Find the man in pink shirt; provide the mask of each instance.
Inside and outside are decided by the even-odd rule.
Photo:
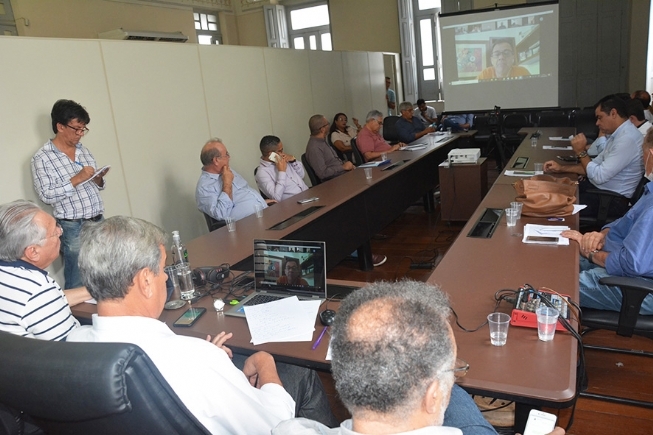
[[[392,146],[387,143],[379,133],[380,129],[383,124],[383,114],[377,110],[372,110],[367,115],[365,124],[359,133],[356,139],[356,144],[359,150],[366,162],[380,157],[382,153],[390,153],[396,151],[405,144],[401,143]]]

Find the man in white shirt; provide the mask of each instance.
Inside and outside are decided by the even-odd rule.
[[[260,163],[256,171],[255,177],[258,188],[267,198],[279,201],[286,199],[308,189],[308,187],[303,180],[305,174],[303,165],[294,156],[284,153],[283,142],[276,136],[269,135],[263,137],[260,142],[261,158]]]
[[[653,125],[645,118],[644,113],[644,109],[640,100],[638,99],[632,99],[626,102],[627,108],[627,112],[628,118],[633,125],[637,128],[642,135],[644,137],[648,131]]]
[[[419,98],[416,103],[418,110],[414,114],[414,116],[421,120],[425,125],[437,124],[437,114],[436,110],[432,107],[426,105],[425,99]]]
[[[241,371],[231,361],[232,352],[224,344],[232,335],[221,333],[207,340],[177,335],[164,323],[158,320],[166,300],[166,274],[164,270],[166,255],[166,235],[163,230],[143,220],[120,216],[116,216],[99,223],[86,225],[82,230],[79,267],[82,278],[91,294],[98,302],[92,325],[79,328],[68,336],[68,341],[101,342],[123,342],[136,344],[147,354],[184,404],[211,433],[266,434],[279,422],[294,417],[296,409],[295,401],[284,388],[272,356],[265,352],[257,352],[245,360]],[[303,413],[306,398],[298,396],[299,414]],[[315,374],[305,368],[304,373]]]

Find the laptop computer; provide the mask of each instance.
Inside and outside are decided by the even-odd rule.
[[[293,296],[297,296],[301,300],[326,300],[327,287],[326,282],[326,242],[306,241],[274,240],[267,240],[255,239],[254,244],[254,265],[255,289],[253,293],[225,312],[225,315],[245,317],[244,306],[249,305],[254,305]]]

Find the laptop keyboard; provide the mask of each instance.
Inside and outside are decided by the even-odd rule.
[[[277,300],[282,299],[285,297],[271,295],[259,294],[257,295],[256,295],[248,301],[243,304],[248,306],[257,305]]]

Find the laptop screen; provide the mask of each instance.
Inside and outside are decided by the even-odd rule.
[[[326,297],[326,248],[324,242],[277,240],[254,240],[254,257],[255,287],[257,291],[263,290],[286,291],[302,295]]]

